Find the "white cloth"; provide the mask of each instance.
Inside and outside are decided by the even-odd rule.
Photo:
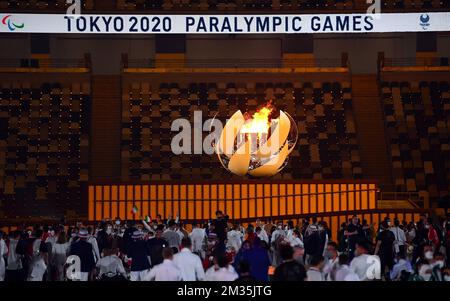
[[[307,272],[307,281],[325,281],[323,273],[321,271],[314,267],[310,267]]]
[[[5,265],[4,256],[5,255],[8,253],[8,249],[6,244],[3,239],[0,239],[0,281],[4,281],[5,277],[5,273],[6,269]]]
[[[118,275],[120,274],[126,277],[126,273],[123,264],[121,260],[118,256],[114,255],[109,255],[111,256],[106,256],[102,258],[98,261],[96,265],[99,270],[99,276],[101,276],[104,274],[111,274]]]
[[[234,268],[230,268],[230,266],[227,268],[220,268],[216,270],[216,266],[209,268],[206,273],[204,278],[208,281],[233,281],[237,279],[239,277],[237,273],[235,272]]]
[[[80,281],[87,282],[89,279],[89,272],[79,272],[79,277],[77,280],[76,278],[72,281]]]
[[[350,264],[350,269],[357,274],[359,278],[361,281],[366,280],[368,280],[367,271],[370,266],[372,261],[368,259],[370,256],[366,254],[361,254],[361,255],[354,257]]]
[[[277,239],[280,236],[285,237],[286,235],[285,231],[281,229],[279,229],[275,230],[272,234],[271,239],[271,243],[274,243]]]
[[[89,238],[87,240],[92,246],[94,257],[94,259],[96,262],[101,258],[100,255],[98,244],[96,238],[93,236],[89,236]]]
[[[183,238],[184,240],[184,233],[179,229],[178,228],[175,232],[179,235],[180,239],[180,242]]]
[[[179,244],[180,246],[181,241],[180,237],[178,233],[171,229],[167,229],[162,235],[164,239],[168,242],[169,246],[169,247],[179,249]]]
[[[206,235],[205,229],[199,228],[194,228],[190,234],[189,233],[189,238],[190,236],[192,243],[194,253],[195,252],[203,253],[203,246]]]
[[[291,236],[291,238],[289,240],[291,246],[293,247],[297,247],[304,248],[304,244],[300,238],[298,237]]]
[[[333,259],[331,258],[327,260],[324,266],[323,271],[325,278],[326,281],[332,281],[332,273],[334,269],[336,269],[339,262],[338,261],[338,256],[337,256]]]
[[[413,271],[410,262],[404,259],[400,259],[393,267],[392,271],[390,273],[390,277],[393,281],[394,280],[400,277],[402,271],[406,271],[410,273],[414,272]]]
[[[406,238],[405,233],[401,228],[397,227],[393,227],[389,230],[393,233],[395,237],[394,246],[396,254],[397,253],[399,252],[399,246],[404,246],[406,242]]]
[[[205,275],[201,261],[199,256],[194,254],[188,248],[183,248],[180,252],[174,255],[173,262],[178,268],[181,272],[182,278],[185,281],[190,281],[203,280],[205,279]]]
[[[146,278],[147,281],[179,281],[183,280],[181,271],[180,270],[173,262],[172,260],[164,259],[163,263],[157,265],[152,268],[148,274]]]
[[[261,229],[261,230],[259,234],[256,235],[261,239],[261,240],[267,242],[265,243],[269,243],[269,238],[266,231],[262,228]]]
[[[243,239],[243,235],[240,231],[232,230],[227,233],[227,237],[228,241],[227,240],[227,245],[233,247],[236,252],[238,252],[242,244]]]
[[[64,278],[64,266],[66,263],[67,255],[69,251],[70,246],[69,242],[65,242],[67,243],[61,243],[63,244],[56,243],[52,245],[52,255],[51,262],[52,264],[55,268],[57,273],[56,277],[58,281],[62,281]]]
[[[47,268],[47,266],[42,258],[38,257],[39,258],[35,258],[32,264],[31,268],[31,272],[28,278],[28,281],[41,281],[43,280],[43,276]]]
[[[354,272],[352,271],[348,265],[340,265],[337,269],[335,279],[335,281],[359,281],[360,279],[358,275]]]
[[[130,274],[130,280],[133,281],[146,281],[146,279],[149,273],[149,270],[144,270],[142,271],[131,271]]]
[[[428,264],[425,264],[421,265],[418,271],[419,276],[421,276],[425,281],[429,281],[431,277],[431,271],[433,267],[432,265]]]
[[[16,252],[16,248],[18,243],[18,239],[10,239],[9,244],[9,250],[7,258],[7,265],[6,270],[18,270],[22,269],[22,264],[20,256]]]

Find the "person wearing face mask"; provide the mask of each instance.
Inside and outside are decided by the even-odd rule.
[[[323,270],[324,276],[326,281],[332,281],[331,272],[335,269],[339,262],[338,255],[339,255],[337,250],[338,246],[335,242],[331,241],[330,240],[327,244],[324,254],[325,260],[325,262]]]
[[[418,275],[425,281],[429,281],[431,277],[434,261],[434,254],[433,247],[431,246],[426,246],[424,247],[423,256],[423,260],[419,261],[418,266]]]
[[[298,229],[294,229],[290,238],[289,241],[292,247],[297,247],[304,248],[304,245],[302,240],[301,239],[301,235],[299,230]]]
[[[394,281],[399,280],[401,279],[402,275],[402,274],[406,273],[410,274],[414,272],[410,263],[410,262],[405,259],[405,254],[399,253],[396,254],[395,263],[390,273],[390,279]]]
[[[278,222],[275,231],[272,232],[271,238],[271,242],[274,243],[279,237],[280,236],[285,237],[286,235],[285,231],[283,230],[283,226],[282,222]]]

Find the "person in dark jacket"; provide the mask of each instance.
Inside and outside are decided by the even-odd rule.
[[[254,240],[252,247],[247,254],[248,256],[244,259],[249,262],[250,266],[250,273],[252,277],[256,280],[261,281],[268,281],[269,279],[268,274],[268,270],[271,262],[268,251],[261,245],[261,241],[257,236]]]
[[[108,248],[109,242],[110,244],[109,236],[107,233],[107,224],[104,222],[103,221],[100,225],[100,229],[97,233],[96,238],[98,246],[99,253],[101,254],[103,251],[103,249]]]
[[[293,259],[294,249],[289,245],[283,245],[280,249],[280,254],[283,261],[275,270],[273,280],[276,281],[305,281],[307,277],[306,268],[301,264]]]
[[[127,256],[131,259],[131,266],[130,281],[144,281],[150,269],[150,252],[147,243],[143,239],[143,234],[140,230],[136,230],[131,237],[132,240],[128,248],[128,252]]]
[[[130,245],[132,241],[132,236],[133,234],[137,229],[134,222],[135,221],[127,221],[126,224],[126,228],[123,235],[123,249],[119,251],[121,251],[123,253],[128,254],[128,248]]]
[[[148,240],[146,244],[147,244],[147,248],[148,248],[151,261],[151,265],[152,267],[156,265],[161,264],[163,261],[162,251],[165,247],[169,246],[168,242],[162,237],[164,226],[162,225],[158,225],[155,232],[155,237]]]
[[[95,262],[94,255],[91,243],[87,242],[88,235],[88,231],[82,227],[78,233],[78,240],[71,245],[70,251],[70,255],[74,255],[78,257],[80,261],[80,269],[81,267],[80,275],[72,280],[88,281],[91,274],[95,267]]]
[[[238,274],[239,274],[239,278],[234,281],[238,281],[241,282],[248,281],[255,281],[256,279],[251,275],[250,270],[250,264],[246,261],[241,261],[237,270]]]
[[[227,237],[227,220],[225,216],[223,215],[222,211],[218,210],[217,212],[216,210],[216,218],[213,222],[214,227],[214,231],[217,235],[217,237],[220,243],[223,244]]]

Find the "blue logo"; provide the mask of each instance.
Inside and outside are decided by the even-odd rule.
[[[427,14],[422,14],[420,17],[420,25],[422,26],[423,30],[427,30],[427,29],[430,25],[430,16]]]

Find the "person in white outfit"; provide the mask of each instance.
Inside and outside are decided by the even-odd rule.
[[[192,251],[197,254],[201,256],[201,258],[204,258],[205,254],[204,248],[205,242],[205,241],[207,237],[205,229],[200,228],[197,222],[193,222],[192,225],[192,230],[189,236],[192,242]]]
[[[335,281],[359,281],[360,279],[358,275],[349,267],[348,262],[349,258],[347,254],[343,254],[339,255],[339,261],[337,265],[335,267],[335,271],[331,271],[331,278]]]
[[[44,254],[45,247],[45,243],[41,240],[42,234],[42,230],[38,229],[35,234],[36,237],[33,242],[32,249],[32,253],[30,269],[28,277],[28,281],[42,281],[47,268],[47,265],[45,261],[45,252]]]
[[[173,263],[180,269],[184,281],[194,281],[198,280],[201,281],[205,279],[205,275],[201,261],[199,256],[192,253],[192,243],[190,238],[183,238],[181,245],[181,251],[174,255]]]
[[[291,236],[290,234],[289,242],[292,247],[297,247],[304,248],[304,244],[302,240],[301,239],[301,234],[299,230],[295,229],[292,232]]]
[[[322,271],[324,264],[324,259],[322,255],[315,255],[313,256],[312,256],[310,261],[310,265],[307,271],[307,281],[325,281],[325,279],[324,275]]]
[[[3,238],[4,233],[0,231],[0,281],[4,281],[5,277],[6,268],[5,263],[4,256],[8,253],[8,249],[6,244]]]
[[[395,237],[394,246],[394,250],[396,254],[405,254],[406,236],[404,230],[399,227],[400,223],[398,219],[394,219],[394,227],[391,227],[390,230],[393,233]]]
[[[216,256],[218,257],[214,257],[214,266],[208,269],[205,275],[205,280],[208,281],[234,281],[239,277],[235,270],[233,269],[231,265],[229,265],[227,258],[224,256]]]
[[[23,267],[21,257],[21,255],[17,254],[16,250],[20,237],[20,231],[16,231],[11,234],[10,233],[7,257],[7,263],[6,270],[7,278],[13,281],[20,280]]]
[[[98,278],[102,280],[108,280],[114,278],[120,277],[121,276],[126,279],[127,278],[127,274],[124,267],[121,259],[117,255],[117,250],[113,250],[105,248],[103,251],[104,253],[104,257],[100,258],[96,264],[98,271]]]
[[[96,238],[93,234],[93,229],[90,227],[87,228],[89,235],[87,242],[88,242],[92,245],[93,253],[95,259],[95,263],[96,262],[101,258],[100,253],[101,250],[99,250],[98,243]]]
[[[364,243],[356,243],[355,253],[355,257],[353,259],[350,264],[350,268],[353,272],[357,274],[360,280],[360,281],[364,281],[369,280],[369,276],[367,272],[369,268],[373,265],[373,260],[370,260],[370,255],[368,255],[368,246]],[[380,269],[381,271],[381,266]]]
[[[173,250],[169,247],[165,247],[163,250],[163,256],[164,260],[163,263],[157,265],[152,268],[148,274],[145,280],[150,281],[183,281],[181,270],[174,264],[173,259]]]
[[[323,270],[326,282],[327,281],[333,281],[332,277],[334,272],[335,272],[336,268],[339,264],[339,259],[338,246],[335,242],[331,241],[329,241],[325,249],[324,256],[326,260],[325,263]]]
[[[227,246],[234,248],[234,249],[237,253],[241,247],[243,240],[244,235],[239,230],[237,225],[235,225],[232,230],[227,233]]]
[[[52,265],[55,269],[55,277],[56,281],[64,281],[64,267],[66,263],[67,258],[67,254],[69,253],[70,244],[67,240],[66,233],[62,230],[57,236],[56,242],[52,246],[52,256],[51,261]]]
[[[255,229],[255,232],[256,234],[260,239],[268,244],[269,242],[269,238],[265,230],[261,226],[257,226]]]

